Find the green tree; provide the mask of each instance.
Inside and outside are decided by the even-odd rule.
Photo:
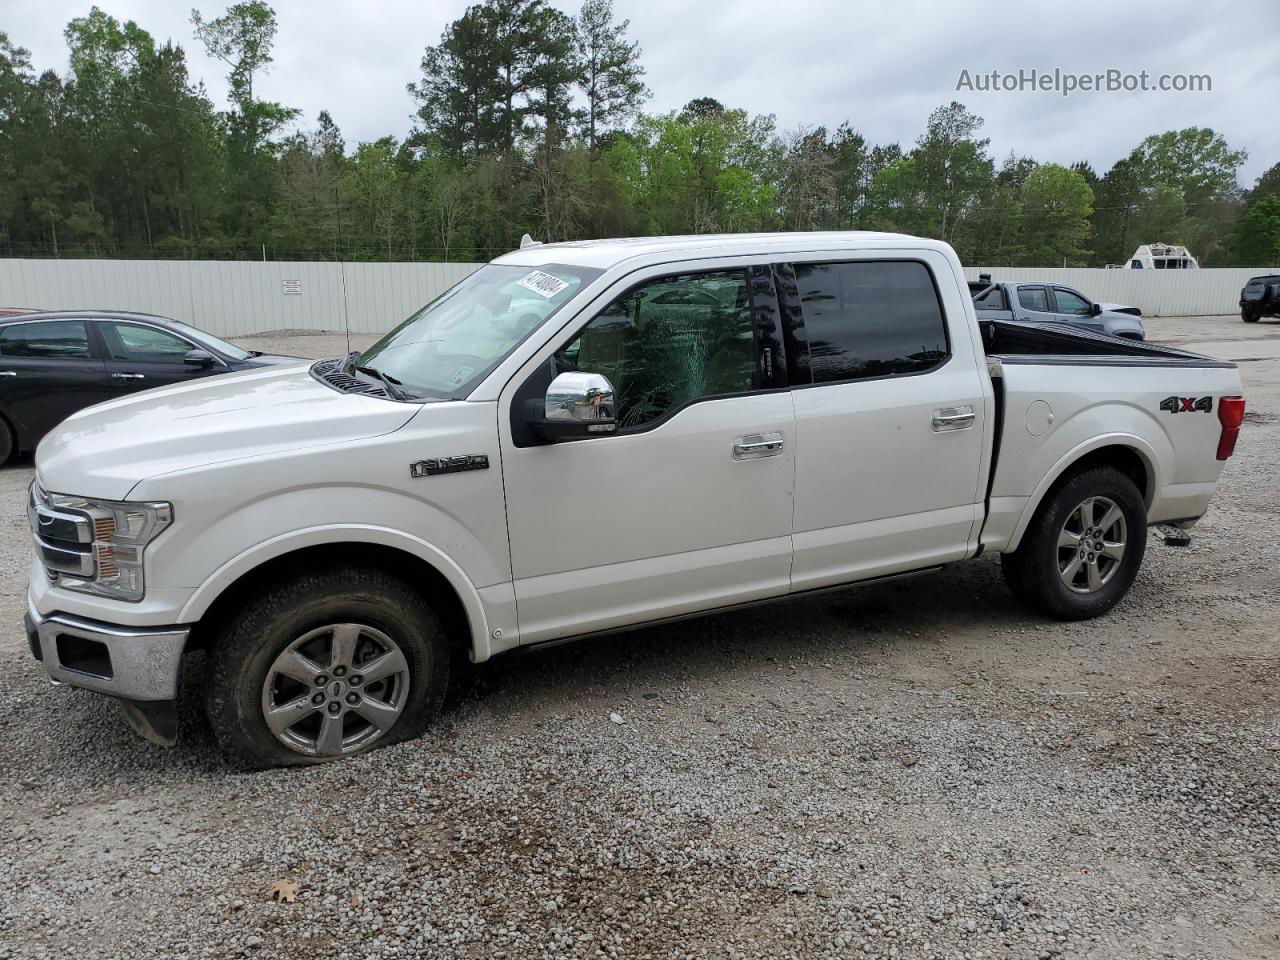
[[[833,208],[825,226],[832,229],[852,229],[858,225],[866,202],[870,182],[867,176],[868,162],[868,145],[864,137],[847,122],[842,123],[826,146],[834,188]]]
[[[274,9],[260,0],[250,0],[232,5],[223,16],[207,21],[197,9],[190,13],[196,37],[202,42],[209,55],[223,61],[229,68],[228,78],[230,98],[236,106],[232,126],[247,152],[256,150],[263,142],[296,116],[298,111],[273,102],[257,100],[254,94],[255,77],[266,71],[273,59],[271,53],[278,27]]]
[[[317,127],[309,133],[298,133],[286,140],[281,149],[279,159],[279,201],[272,221],[272,239],[278,249],[289,252],[290,257],[338,258],[343,256],[346,244],[353,240],[354,224],[351,219],[349,190],[344,178],[348,165],[341,133],[327,111],[321,111],[317,119]],[[347,237],[343,232],[344,219],[347,223]]]
[[[975,138],[984,121],[956,101],[945,107],[939,107],[930,115],[926,129],[913,152],[913,167],[920,200],[924,204],[927,225],[924,234],[948,241],[959,233],[961,223],[971,210],[982,188],[990,182],[993,172],[992,162],[986,151],[989,140]]]
[[[254,90],[255,79],[269,68],[278,23],[273,9],[261,0],[250,0],[232,5],[223,16],[207,21],[197,9],[192,10],[191,23],[209,55],[228,65],[227,81],[232,108],[225,114],[229,201],[226,226],[238,242],[258,243],[268,238],[267,224],[278,192],[276,145],[269,140],[298,115],[297,110],[272,101],[257,100]]]
[[[357,148],[346,170],[347,189],[351,198],[352,229],[363,256],[371,256],[374,249],[380,246],[387,260],[395,259],[399,244],[404,244],[408,197],[407,178],[396,163],[397,143],[394,138],[384,137],[372,143],[361,143]]]
[[[638,44],[625,39],[630,20],[615,22],[612,0],[585,0],[578,16],[575,54],[579,71],[577,85],[585,100],[583,129],[589,150],[598,150],[600,128],[620,124],[632,118],[651,93],[643,80],[645,71],[640,62],[641,51]]]
[[[1280,194],[1280,163],[1276,163],[1262,174],[1255,183],[1254,187],[1248,192],[1247,199],[1252,202],[1276,194]]]
[[[1237,172],[1247,158],[1247,151],[1232,149],[1221,135],[1209,128],[1192,127],[1147,137],[1133,152],[1132,161],[1140,169],[1146,186],[1167,185],[1178,190],[1188,211],[1193,212],[1201,204],[1238,193]]]
[[[1144,196],[1144,178],[1136,157],[1130,156],[1116,162],[1098,182],[1096,189],[1096,204],[1091,227],[1095,254],[1093,260],[1096,266],[1111,263],[1124,264],[1140,243],[1149,242],[1155,238],[1139,239],[1142,235],[1138,230],[1137,215]]]
[[[1027,263],[1041,266],[1078,265],[1087,254],[1084,244],[1090,233],[1089,217],[1093,209],[1093,192],[1083,174],[1056,164],[1044,164],[1035,168],[1027,177],[1023,192],[1022,234],[1021,241]]]
[[[743,110],[727,110],[712,101],[694,101],[679,114],[639,117],[632,132],[618,141],[612,151],[625,195],[635,211],[634,230],[649,233],[696,233],[766,229],[777,223],[777,186],[784,160],[784,149],[774,134],[773,116],[749,117]]]
[[[829,149],[825,128],[808,129],[801,127],[787,137],[785,165],[779,198],[781,202],[783,224],[786,229],[809,230],[819,229],[831,223],[838,195],[834,157]]]
[[[1025,156],[1021,157],[1011,152],[1005,159],[992,181],[980,194],[973,213],[966,224],[966,248],[972,250],[971,259],[982,265],[1016,265],[1026,261],[1022,240],[1023,218],[1023,196],[1027,181],[1037,166],[1033,159]]]
[[[565,126],[568,119],[569,88],[578,74],[573,57],[574,35],[573,21],[541,0],[483,0],[447,27],[437,46],[427,48],[420,64],[422,80],[408,85],[409,93],[418,101],[422,135],[434,137],[443,148],[453,153],[470,152],[474,157],[493,152],[511,153],[524,133],[527,117],[540,117],[545,125]]]
[[[1262,197],[1248,207],[1240,217],[1236,228],[1237,238],[1237,259],[1251,266],[1280,267],[1280,191]]]

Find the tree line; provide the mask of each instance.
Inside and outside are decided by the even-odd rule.
[[[1280,261],[1280,163],[1245,190],[1237,178],[1247,155],[1209,128],[1153,133],[1101,175],[1084,161],[1065,166],[1024,155],[992,157],[981,118],[956,101],[936,108],[913,143],[872,144],[851,123],[780,130],[775,120],[703,96],[668,114],[643,111],[649,95],[641,51],[607,0],[587,0],[574,18],[541,0],[485,0],[467,9],[421,57],[420,76],[405,87],[417,120],[408,135],[349,145],[327,110],[307,124],[293,107],[259,98],[254,85],[271,65],[277,15],[263,0],[247,0],[214,17],[192,10],[192,39],[226,67],[227,110],[216,110],[202,81],[191,77],[183,48],[94,7],[65,27],[69,69],[35,73],[29,52],[0,32],[0,255],[244,259],[484,260],[512,248],[523,233],[550,240],[653,234],[820,229],[888,229],[948,240],[968,264],[1045,266],[1122,264],[1140,242],[1186,243],[1205,265],[1273,265]]]

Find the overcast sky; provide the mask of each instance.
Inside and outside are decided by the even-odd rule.
[[[1212,127],[1250,155],[1241,176],[1244,187],[1280,158],[1280,125],[1275,122],[1280,4],[1273,0],[1238,0],[1230,5],[1164,0],[1158,3],[1074,0],[1044,4],[966,0],[729,0],[614,0],[617,12],[631,21],[630,36],[642,44],[654,111],[676,109],[694,97],[713,96],[729,106],[776,115],[780,129],[850,120],[870,141],[912,143],[933,108],[956,98],[987,120],[984,131],[998,160],[1011,151],[1065,164],[1087,158],[1100,174],[1150,133],[1194,125]],[[410,128],[413,105],[404,84],[416,78],[423,47],[437,42],[444,27],[468,6],[463,0],[275,0],[279,26],[274,65],[257,87],[258,95],[300,108],[309,127],[320,109],[329,109],[351,145],[390,133],[402,138]],[[1016,73],[1020,68],[1093,74],[1111,69],[1159,74],[1209,74],[1212,92],[1085,93],[956,91],[961,71]],[[90,3],[58,0],[0,0],[0,30],[31,50],[37,69],[67,67],[62,30],[68,20],[87,12]],[[133,19],[159,40],[170,38],[185,46],[194,77],[203,79],[216,104],[224,104],[224,65],[206,58],[189,25],[190,0],[99,0],[104,10],[122,20]],[[205,16],[218,16],[228,3],[200,3]],[[581,0],[554,4],[575,14]]]

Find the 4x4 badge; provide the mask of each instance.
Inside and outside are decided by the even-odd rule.
[[[487,455],[477,454],[428,459],[410,463],[410,474],[412,478],[417,478],[457,472],[489,469],[489,460]]]
[[[1173,396],[1167,398],[1160,402],[1159,409],[1174,414],[1186,412],[1212,412],[1213,406],[1213,396],[1207,396],[1198,398]]]

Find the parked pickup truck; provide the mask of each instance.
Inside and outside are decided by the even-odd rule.
[[[211,726],[229,751],[255,765],[317,763],[417,735],[440,708],[452,666],[522,647],[931,569],[996,551],[1013,594],[1049,616],[1072,619],[1100,616],[1125,596],[1142,560],[1150,523],[1189,527],[1205,513],[1243,417],[1240,376],[1232,362],[1050,326],[977,320],[957,255],[945,243],[889,234],[831,233],[618,240],[528,246],[485,265],[360,354],[151,390],[75,413],[39,445],[29,507],[36,552],[28,593],[30,646],[54,680],[118,697],[139,732],[172,744],[183,653],[207,650],[203,690]]]
[[[1145,333],[1140,311],[1136,308],[1112,304],[1102,304],[1091,301],[1080,292],[1060,284],[1033,282],[993,282],[984,274],[979,281],[968,283],[979,319],[1003,320],[1044,323],[1064,323],[1085,328],[1093,332],[1134,340],[1145,340]]]

